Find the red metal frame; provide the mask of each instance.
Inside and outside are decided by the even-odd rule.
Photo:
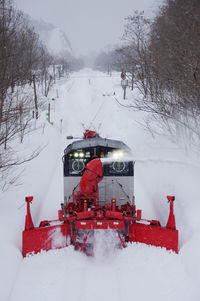
[[[69,211],[66,207],[65,211],[61,210],[58,211],[59,220],[47,221],[42,221],[39,227],[35,228],[32,221],[30,210],[30,202],[32,201],[33,197],[26,198],[27,206],[27,212],[25,224],[25,228],[23,232],[23,248],[22,252],[24,256],[32,252],[36,253],[42,250],[50,250],[50,249],[66,247],[71,243],[75,245],[76,241],[75,236],[76,236],[75,231],[80,230],[84,230],[88,231],[85,239],[83,243],[85,246],[89,232],[95,229],[106,229],[125,230],[125,224],[128,224],[128,239],[126,236],[126,241],[133,242],[138,242],[156,246],[160,246],[178,253],[178,231],[175,226],[175,220],[173,210],[174,197],[168,195],[168,199],[170,203],[170,211],[168,221],[166,227],[161,227],[160,222],[156,220],[147,220],[141,218],[141,210],[137,210],[134,216],[128,216],[124,209],[124,205],[119,208],[113,205],[113,200],[111,200],[111,210],[107,210],[106,207],[100,207],[88,208],[86,201],[82,209],[77,209],[81,212]],[[123,247],[125,247],[125,244],[120,233],[118,232],[119,238]],[[60,240],[54,237],[54,233],[62,236]],[[55,226],[54,223],[60,223]],[[126,208],[130,207],[129,203]],[[68,217],[65,216],[67,211]],[[84,248],[82,245],[81,252]],[[74,227],[70,227],[72,223]]]
[[[158,220],[150,220],[142,219],[142,211],[135,208],[135,204],[131,205],[129,202],[117,207],[116,199],[112,199],[110,203],[107,203],[103,206],[99,206],[98,197],[98,184],[103,178],[102,164],[100,159],[93,159],[88,164],[79,185],[78,191],[73,191],[73,202],[68,203],[63,209],[58,211],[58,219],[51,221],[41,221],[39,228],[35,228],[31,217],[30,207],[33,197],[26,197],[27,207],[27,212],[23,234],[22,252],[24,256],[32,252],[36,253],[45,250],[55,249],[65,247],[72,244],[81,251],[85,250],[89,233],[95,229],[113,229],[117,231],[122,247],[126,247],[125,242],[138,242],[161,247],[172,250],[178,254],[178,232],[176,228],[174,212],[174,196],[167,196],[170,207],[169,217],[166,226],[163,228]],[[78,241],[79,230],[85,231],[85,235],[81,245]]]

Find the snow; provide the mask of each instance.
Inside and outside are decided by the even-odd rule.
[[[70,42],[67,36],[64,31],[50,23],[46,23],[44,20],[40,19],[32,19],[30,16],[30,20],[33,25],[35,30],[39,34],[42,41],[46,46],[50,52],[51,53],[53,52],[54,55],[58,55],[64,52],[72,53],[72,50]]]
[[[0,195],[0,235],[1,239],[0,258],[0,300],[5,301],[27,300],[31,301],[72,300],[76,301],[105,300],[168,300],[175,301],[200,300],[200,263],[199,259],[200,249],[200,224],[199,213],[200,209],[199,196],[200,160],[192,150],[188,151],[178,142],[171,142],[167,133],[153,137],[151,133],[145,130],[143,123],[146,113],[138,112],[122,107],[114,100],[113,92],[119,101],[123,103],[123,92],[120,86],[120,75],[114,72],[111,78],[104,73],[86,70],[71,75],[70,79],[61,79],[53,88],[50,95],[52,125],[46,121],[46,111],[42,112],[35,131],[30,133],[18,149],[23,149],[23,153],[30,153],[40,145],[44,149],[36,159],[16,168],[12,173],[21,173],[18,184]],[[42,219],[56,219],[58,210],[63,199],[62,158],[64,148],[72,141],[66,139],[66,135],[81,137],[85,126],[98,130],[101,136],[125,141],[132,150],[135,167],[135,192],[137,209],[143,209],[143,217],[150,219],[159,219],[162,225],[166,224],[169,212],[169,206],[165,195],[176,195],[175,208],[176,224],[179,231],[179,255],[164,249],[140,244],[129,244],[126,249],[118,249],[114,234],[99,232],[95,233],[96,241],[94,258],[74,251],[72,246],[62,249],[45,252],[23,259],[21,253],[21,234],[24,227],[26,208],[24,204],[24,197],[30,195],[34,196],[31,210],[34,224],[38,225]],[[126,96],[131,99],[131,91]],[[59,232],[54,244],[60,237]],[[57,89],[60,95],[57,99]],[[55,97],[55,102],[51,101]]]
[[[70,53],[72,52],[71,46],[69,41],[66,35],[63,31],[58,28],[54,28],[49,34],[48,37],[43,36],[43,41],[44,39],[46,46],[47,44],[47,48],[53,52],[54,54],[58,54],[63,52],[66,51]]]

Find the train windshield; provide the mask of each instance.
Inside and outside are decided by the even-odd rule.
[[[71,176],[69,177],[77,176],[81,177],[88,162],[96,158],[111,158],[107,164],[103,164],[103,171],[104,175],[111,176],[129,175],[133,175],[133,162],[120,161],[120,157],[122,158],[126,155],[126,151],[107,147],[101,147],[96,147],[74,150],[64,156],[64,177]]]

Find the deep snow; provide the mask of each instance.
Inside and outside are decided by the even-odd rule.
[[[37,130],[26,137],[22,147],[24,152],[30,152],[38,146],[45,146],[39,157],[23,166],[18,167],[14,172],[23,172],[18,184],[0,196],[0,233],[1,237],[0,260],[0,300],[20,301],[27,300],[31,301],[56,300],[134,300],[168,300],[175,301],[200,300],[200,265],[199,261],[200,247],[199,190],[200,168],[200,160],[192,151],[188,152],[181,144],[171,142],[167,134],[153,137],[142,125],[146,113],[138,112],[122,107],[114,100],[113,92],[119,101],[123,103],[123,92],[120,86],[120,75],[115,72],[111,78],[104,73],[88,70],[84,70],[74,74],[68,79],[61,79],[50,92],[49,100],[52,108],[51,113],[53,126],[46,122],[46,112],[43,111],[37,124]],[[21,233],[23,229],[26,209],[23,205],[25,196],[34,194],[34,200],[31,208],[33,219],[36,225],[43,219],[57,219],[57,212],[63,199],[62,166],[62,157],[64,148],[71,142],[66,140],[66,135],[82,136],[83,129],[89,127],[94,127],[104,137],[122,140],[132,148],[133,157],[136,161],[135,168],[135,192],[137,209],[143,209],[143,217],[150,219],[160,219],[162,226],[166,224],[169,211],[166,195],[173,193],[176,197],[175,206],[176,222],[180,237],[178,255],[160,248],[152,247],[140,244],[129,244],[127,248],[122,250],[115,250],[112,235],[107,238],[108,245],[105,242],[105,235],[98,236],[97,252],[94,258],[89,258],[82,254],[76,252],[70,247],[60,250],[53,250],[23,259],[21,255]],[[131,94],[129,90],[127,99],[131,100]],[[61,132],[61,118],[63,127]],[[57,89],[60,94],[57,98]],[[56,99],[53,103],[52,98]]]

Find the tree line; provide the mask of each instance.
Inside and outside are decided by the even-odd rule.
[[[200,137],[200,128],[199,124],[200,108],[200,45],[199,41],[200,33],[200,20],[199,16],[200,4],[199,0],[166,0],[164,4],[160,8],[155,18],[152,21],[145,17],[144,12],[136,12],[126,18],[126,23],[123,36],[124,45],[107,53],[98,56],[96,62],[96,67],[105,69],[109,61],[113,69],[126,72],[128,78],[134,80],[134,87],[140,91],[140,97],[135,98],[132,103],[132,107],[153,113],[152,116],[160,122],[172,133],[176,133],[183,130],[195,139]]]
[[[41,95],[47,96],[50,88],[56,80],[56,77],[60,78],[71,69],[76,69],[80,67],[81,63],[67,53],[55,58],[49,53],[41,41],[38,34],[36,33],[27,16],[22,12],[15,8],[12,0],[0,0],[0,170],[2,178],[5,173],[11,166],[23,163],[23,160],[18,159],[13,155],[12,142],[17,139],[19,142],[23,142],[24,136],[29,130],[32,130],[33,118],[38,118],[40,109],[43,104]],[[34,158],[38,153],[37,151],[24,161]]]

